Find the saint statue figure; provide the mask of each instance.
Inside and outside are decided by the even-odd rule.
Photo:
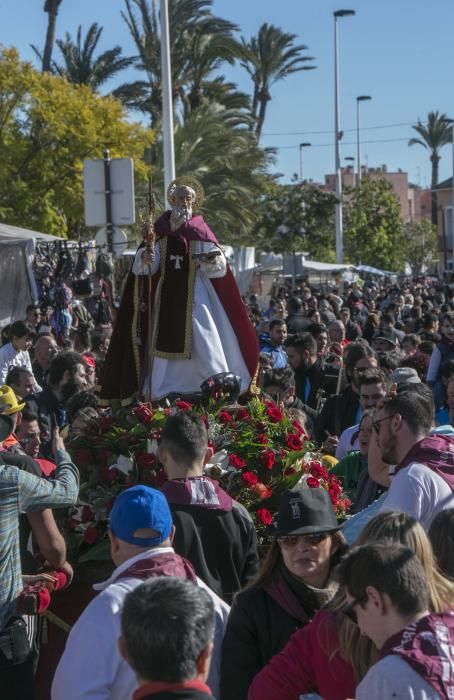
[[[199,391],[202,383],[211,376],[223,372],[233,372],[241,378],[241,392],[247,392],[256,374],[258,359],[258,345],[255,331],[251,323],[229,266],[215,235],[198,212],[204,191],[194,178],[176,178],[168,188],[168,199],[172,208],[161,215],[154,224],[153,240],[144,241],[137,252],[125,286],[116,324],[109,347],[102,382],[101,399],[105,401],[119,399],[126,403],[131,400],[159,400],[171,394],[189,395]]]

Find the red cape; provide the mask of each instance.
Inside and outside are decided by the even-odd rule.
[[[141,379],[141,373],[148,334],[148,304],[153,308],[156,289],[160,276],[160,269],[149,278],[143,276],[139,278],[133,274],[131,268],[126,282],[117,319],[106,358],[102,379],[101,400],[107,402],[118,400],[126,403],[137,398]],[[210,279],[235,333],[240,350],[251,378],[255,377],[258,364],[258,342],[255,330],[250,321],[231,270],[227,264],[227,273],[223,278]],[[196,216],[172,233],[169,223],[170,212],[166,212],[156,221],[155,229],[159,239],[167,235],[189,240],[207,241],[219,245],[215,236],[201,216]]]

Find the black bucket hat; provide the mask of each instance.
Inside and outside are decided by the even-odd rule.
[[[335,514],[329,494],[324,488],[300,488],[284,492],[281,497],[276,528],[270,533],[276,537],[291,535],[308,534],[338,531],[340,527]]]

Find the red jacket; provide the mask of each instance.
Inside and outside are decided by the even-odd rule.
[[[321,610],[314,617],[310,623],[293,634],[285,648],[272,659],[255,677],[249,689],[248,700],[298,700],[301,694],[313,692],[322,696],[324,700],[344,700],[355,696],[356,683],[352,666],[344,661],[337,650],[338,646],[337,628],[335,616],[332,612]]]

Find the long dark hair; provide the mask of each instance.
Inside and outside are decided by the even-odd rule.
[[[273,579],[280,567],[284,565],[280,547],[276,538],[274,538],[257,575],[246,587],[246,589],[258,588],[262,588]],[[332,541],[338,543],[338,547],[331,558],[330,567],[331,572],[348,550],[348,546],[343,533],[339,530],[331,533]]]

